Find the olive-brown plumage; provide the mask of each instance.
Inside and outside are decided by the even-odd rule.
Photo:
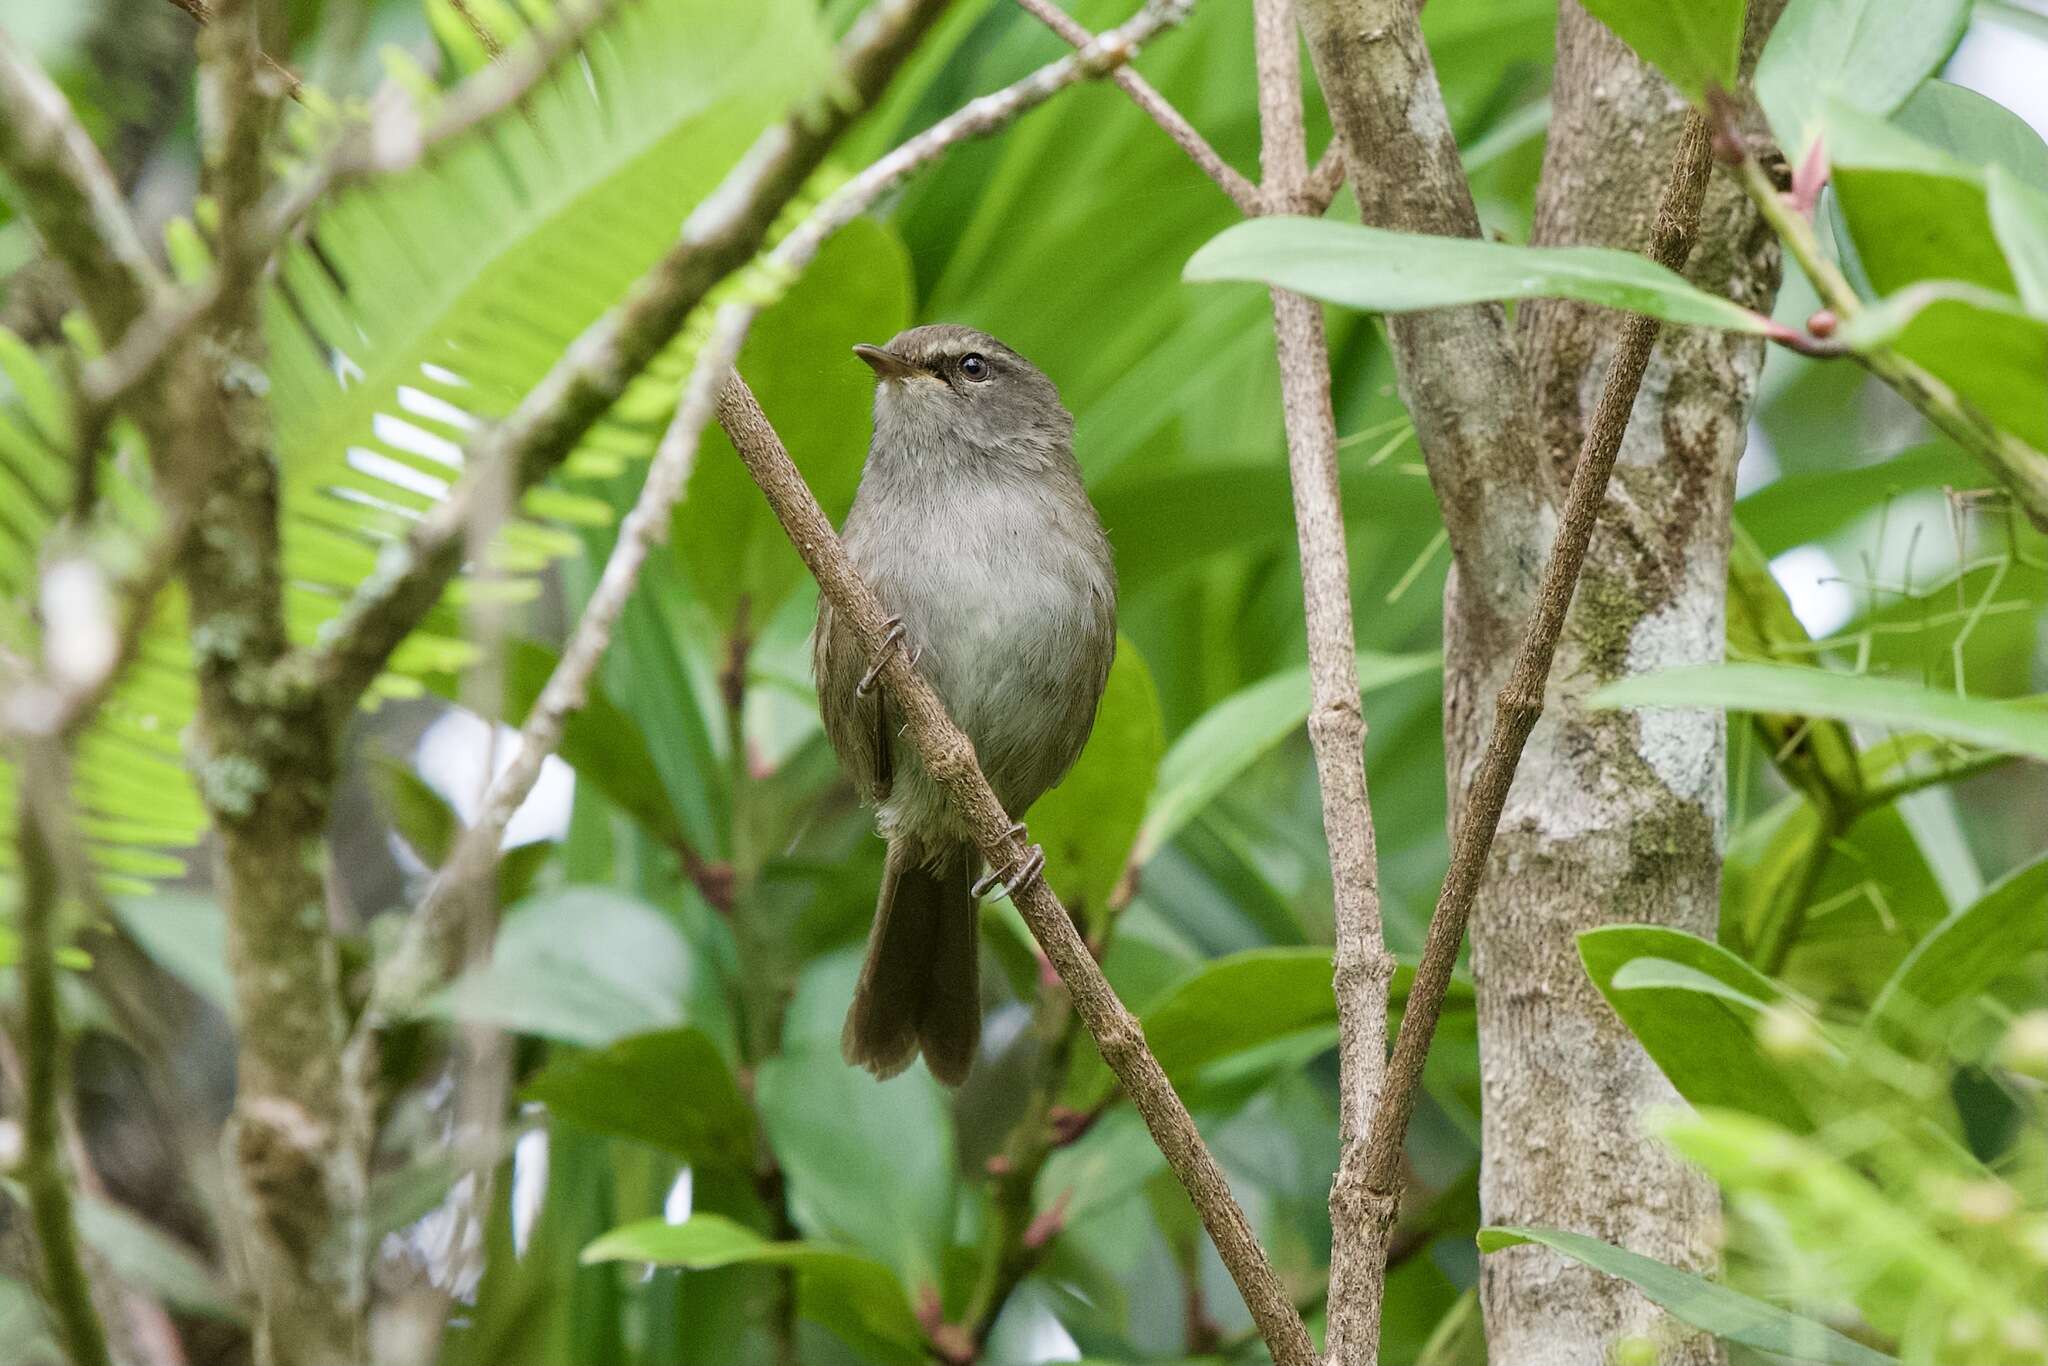
[[[1072,453],[1073,422],[1049,379],[995,338],[961,326],[911,328],[882,347],[855,348],[878,375],[874,437],[842,538],[855,565],[903,630],[901,641],[975,747],[981,767],[1006,810],[1016,819],[1065,774],[1087,740],[1115,649],[1115,579],[1109,548]],[[863,694],[860,684],[874,662],[822,604],[814,644],[814,673],[826,732],[864,798],[872,802],[889,849],[868,951],[841,1041],[846,1059],[886,1078],[901,1070],[922,1050],[934,1076],[957,1085],[972,1065],[980,1028],[976,905],[970,891],[977,862],[972,839],[898,733],[900,724],[880,687]]]

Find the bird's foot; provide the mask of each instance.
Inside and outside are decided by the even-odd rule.
[[[856,687],[857,696],[864,699],[872,693],[892,650],[900,648],[906,633],[906,629],[900,617],[887,618],[888,630],[876,660],[859,681]],[[907,661],[914,666],[922,655],[921,647],[912,646]]]
[[[1002,869],[991,869],[972,886],[971,895],[978,900],[997,887],[1001,887],[1006,895],[1013,898],[1041,874],[1047,857],[1041,845],[1029,845],[1023,857],[1018,863]],[[1020,822],[1012,825],[1005,834],[1021,838],[1027,828]]]

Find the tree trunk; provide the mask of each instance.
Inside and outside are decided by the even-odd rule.
[[[1487,1223],[1566,1227],[1686,1268],[1707,1269],[1716,1261],[1719,1218],[1715,1188],[1643,1134],[1643,1114],[1676,1095],[1591,985],[1577,955],[1576,935],[1601,924],[1656,923],[1712,938],[1716,930],[1725,791],[1725,724],[1718,711],[1589,711],[1588,694],[1622,676],[1721,659],[1732,488],[1763,352],[1755,338],[1673,327],[1662,335],[1643,384],[1535,729],[1506,808],[1472,926],[1485,1095],[1481,1203]],[[1536,218],[1536,241],[1643,248],[1686,109],[1680,96],[1570,0],[1561,13],[1554,112]],[[1490,1360],[1508,1366],[1583,1366],[1608,1360],[1616,1342],[1640,1336],[1660,1344],[1663,1363],[1701,1366],[1721,1359],[1713,1340],[1683,1331],[1625,1284],[1533,1247],[1487,1256],[1481,1278]],[[1618,315],[1563,302],[1523,308],[1517,336],[1541,458],[1532,478],[1562,490],[1620,329]],[[1455,581],[1446,605],[1446,741],[1454,811],[1481,755],[1521,624]],[[1768,311],[1778,283],[1777,247],[1735,185],[1717,175],[1687,275],[1701,287]]]

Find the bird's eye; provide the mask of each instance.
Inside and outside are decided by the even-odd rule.
[[[993,368],[983,356],[977,353],[970,353],[962,358],[959,364],[960,372],[971,381],[985,381],[993,375]]]

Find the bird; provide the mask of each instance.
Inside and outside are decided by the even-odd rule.
[[[980,766],[1006,812],[1018,819],[1075,764],[1092,728],[1116,649],[1116,580],[1111,548],[1073,453],[1074,423],[1053,382],[1022,355],[987,333],[950,323],[904,330],[885,344],[853,347],[877,377],[872,440],[841,536],[849,558],[890,616],[883,657],[872,657],[824,601],[813,638],[813,671],[825,733],[864,800],[873,805],[887,853],[866,954],[841,1038],[844,1059],[884,1079],[903,1071],[921,1051],[932,1076],[957,1087],[970,1070],[979,1042],[978,901],[999,880],[1014,894],[1040,874],[1045,854],[1035,845],[1017,865],[974,879],[979,862],[971,833],[900,734],[902,717],[877,683],[887,650],[903,649],[972,743]]]

